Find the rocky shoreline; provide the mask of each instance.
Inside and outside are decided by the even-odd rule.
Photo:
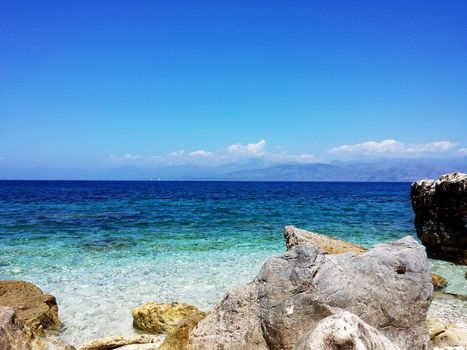
[[[456,174],[443,175],[439,180],[422,180],[413,184],[411,195],[417,233],[426,248],[409,236],[395,241],[378,244],[370,249],[338,239],[288,226],[284,230],[286,252],[269,258],[251,282],[229,290],[212,310],[204,311],[188,304],[148,302],[132,310],[133,324],[142,334],[134,336],[111,336],[80,344],[77,350],[324,350],[353,349],[358,350],[467,349],[467,322],[456,322],[443,309],[444,305],[452,305],[466,311],[467,297],[442,292],[449,282],[441,276],[430,273],[427,254],[465,264],[467,216],[467,174]],[[56,300],[31,283],[22,281],[0,281],[0,350],[76,350],[73,346],[57,339],[60,324]]]
[[[427,312],[433,297],[433,282],[438,281],[429,272],[425,248],[410,237],[377,245],[369,250],[355,244],[288,226],[284,230],[287,253],[268,259],[254,280],[248,284],[230,290],[210,312],[203,312],[190,305],[174,303],[169,304],[149,302],[133,310],[134,326],[146,333],[138,336],[126,337],[116,336],[99,339],[79,345],[78,350],[143,350],[262,349],[266,350],[359,349],[431,349],[434,345],[443,348],[467,346],[467,329],[438,319],[427,319]],[[9,302],[11,307],[0,307],[0,349],[5,350],[21,349],[28,350],[41,349],[72,350],[72,346],[43,335],[52,334],[60,326],[55,299],[28,282],[2,281],[0,286],[2,305]],[[456,298],[445,293],[437,298]]]

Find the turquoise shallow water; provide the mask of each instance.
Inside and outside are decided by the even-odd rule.
[[[268,256],[283,252],[282,228],[289,224],[318,232],[329,234],[368,246],[381,242],[415,234],[409,196],[410,183],[247,183],[225,182],[54,182],[0,181],[0,279],[24,279],[35,283],[48,292],[57,296],[63,322],[62,337],[75,344],[100,336],[132,333],[130,309],[144,301],[183,301],[205,308],[212,307],[227,289],[252,279]],[[433,260],[433,269],[448,277],[452,292],[465,292],[467,287],[463,274],[464,268]]]

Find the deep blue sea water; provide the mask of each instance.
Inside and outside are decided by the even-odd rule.
[[[64,326],[62,336],[75,344],[99,336],[132,333],[130,308],[149,300],[165,301],[174,300],[192,303],[202,308],[211,307],[228,288],[251,280],[269,255],[284,252],[283,227],[291,224],[301,228],[332,235],[370,247],[376,243],[415,234],[409,194],[410,183],[313,183],[231,182],[146,182],[0,181],[0,279],[22,279],[34,282],[57,297]]]

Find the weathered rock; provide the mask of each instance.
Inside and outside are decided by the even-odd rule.
[[[319,234],[297,228],[293,226],[286,226],[284,229],[284,237],[286,241],[286,248],[288,250],[300,244],[309,243],[321,249],[328,254],[338,254],[352,252],[359,254],[366,252],[368,249],[362,246],[343,240]]]
[[[189,339],[189,349],[198,350],[211,350],[215,349],[230,350],[269,350],[264,338],[259,317],[259,307],[257,299],[257,289],[255,283],[251,283],[244,286],[230,290],[221,301],[205,319],[199,322],[197,326],[192,330]]]
[[[330,255],[309,244],[302,244],[279,256],[270,258],[257,276],[260,317],[265,338],[271,350],[292,350],[300,335],[314,328],[321,319],[333,314],[336,308],[348,310],[381,332],[394,343],[403,349],[426,349],[429,340],[423,323],[431,300],[432,286],[425,252],[423,247],[409,237],[397,241],[378,245],[366,253],[358,255],[353,253]]]
[[[190,334],[193,328],[202,320],[206,317],[207,313],[200,313],[193,316],[184,319],[171,329],[167,333],[163,342],[161,346],[158,350],[188,350],[189,346],[188,342]]]
[[[445,289],[447,287],[448,283],[447,279],[439,275],[435,274],[431,274],[434,291],[441,291]]]
[[[142,345],[147,346],[148,349],[157,349],[160,344],[161,338],[156,335],[139,335],[137,336],[130,336],[126,337],[122,336],[113,336],[96,339],[89,342],[85,343],[78,347],[78,350],[100,350],[121,349],[121,347],[132,345]]]
[[[353,313],[380,332],[401,349],[428,349],[429,339],[424,323],[426,312],[431,302],[432,286],[425,249],[409,236],[398,241],[377,245],[366,253],[358,254],[354,252],[339,254],[327,254],[322,248],[316,247],[307,242],[299,244],[284,254],[269,259],[263,266],[253,283],[230,291],[211,313],[194,328],[189,337],[189,350],[219,349],[230,350],[238,349],[293,350],[302,335],[313,330],[322,319],[333,315],[343,309]]]
[[[133,323],[134,327],[148,332],[157,333],[165,333],[183,319],[192,316],[202,313],[199,309],[191,305],[180,303],[165,303],[149,302],[132,309]]]
[[[421,180],[413,183],[411,192],[412,204],[415,214],[415,221],[414,221],[418,236],[427,249],[428,255],[435,258],[439,258],[452,261],[463,264],[467,264],[467,174],[459,173],[452,173],[440,177],[438,181],[430,180]]]
[[[73,346],[59,339],[55,338],[49,338],[37,337],[31,340],[31,346],[32,350],[77,350]]]
[[[361,254],[369,250],[364,247],[347,241],[308,231],[296,228],[295,226],[286,226],[284,230],[284,237],[286,241],[286,249],[288,250],[300,244],[309,243],[321,249],[328,254],[340,254],[349,252],[353,252],[357,254]],[[448,281],[442,276],[436,274],[432,274],[432,283],[435,291],[442,291],[447,287]]]
[[[14,309],[10,307],[0,307],[0,349],[3,350],[76,350],[74,347],[56,338],[49,338],[37,337],[31,334],[30,329],[24,329],[24,323],[16,317],[16,313]]]
[[[10,307],[0,307],[0,350],[31,350],[29,339],[27,339],[22,331],[22,325],[20,321],[16,318],[16,314],[14,309]]]
[[[427,319],[427,325],[431,342],[434,347],[451,347],[458,346],[467,347],[467,329],[458,326],[454,324],[446,324],[439,320],[435,319]]]
[[[380,332],[366,323],[356,316],[348,312],[344,311],[328,317],[321,320],[312,331],[304,334],[300,339],[298,344],[294,350],[340,350],[344,349],[367,350],[400,350],[400,348],[392,343]]]
[[[58,316],[58,308],[55,297],[51,295],[43,293],[41,289],[31,283],[23,281],[0,280],[0,306],[8,306],[15,309],[17,317],[24,325],[24,327],[34,335],[43,335],[45,330],[54,330],[60,328],[60,322]]]

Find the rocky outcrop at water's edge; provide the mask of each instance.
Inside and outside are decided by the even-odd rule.
[[[427,249],[427,252],[430,257],[447,260],[466,265],[467,263],[467,174],[459,173],[453,173],[441,176],[438,180],[422,180],[413,182],[411,192],[412,206],[415,213],[415,221],[414,221],[418,236]]]

